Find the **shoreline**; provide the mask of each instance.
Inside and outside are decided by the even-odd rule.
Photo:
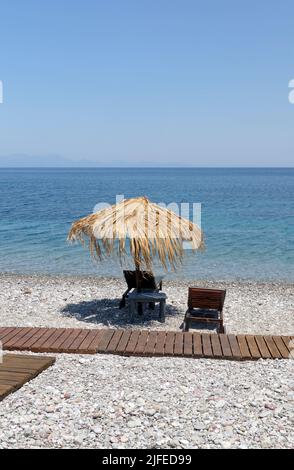
[[[202,283],[213,284],[217,283],[222,284],[228,284],[228,285],[236,283],[240,284],[269,285],[282,285],[294,288],[294,281],[286,279],[265,279],[237,278],[208,278],[184,277],[176,279],[174,278],[169,278],[168,275],[162,279],[163,281],[171,284],[185,284]],[[120,276],[110,275],[104,275],[97,273],[97,275],[93,274],[73,274],[61,273],[21,272],[0,271],[0,279],[7,277],[30,278],[36,278],[68,280],[76,280],[80,279],[85,280],[95,280],[124,281],[122,271]]]
[[[235,276],[227,277],[201,277],[197,278],[196,276],[182,276],[178,273],[178,277],[173,275],[176,273],[168,273],[166,274],[161,272],[157,274],[164,276],[164,279],[169,282],[179,283],[183,282],[188,283],[198,282],[225,283],[232,283],[236,282],[241,283],[275,284],[283,284],[294,287],[294,277],[290,279],[281,277],[279,278],[262,278],[240,277]],[[35,271],[31,272],[25,271],[0,271],[0,276],[34,277],[55,278],[62,278],[66,279],[70,278],[75,279],[81,278],[82,279],[108,279],[119,280],[123,279],[123,269],[134,269],[129,267],[121,268],[121,271],[117,275],[113,274],[104,274],[97,272],[97,274],[93,273],[81,273],[77,274],[60,272],[43,272]]]
[[[166,319],[164,324],[159,322],[157,310],[146,309],[142,317],[138,317],[131,323],[128,308],[118,310],[119,301],[126,288],[125,280],[112,277],[32,275],[0,273],[2,288],[0,294],[0,310],[1,326],[23,326],[77,328],[141,328],[179,331],[187,308],[188,286],[223,288],[227,291],[224,308],[224,319],[227,333],[242,334],[252,334],[293,335],[294,329],[294,287],[292,283],[249,281],[214,281],[197,280],[191,281],[183,280],[179,281],[163,280],[163,291],[167,294]],[[204,330],[202,325],[201,330],[215,333],[215,328]]]

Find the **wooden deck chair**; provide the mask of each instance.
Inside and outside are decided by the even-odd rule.
[[[142,289],[149,289],[153,290],[158,291],[162,290],[162,278],[160,278],[158,282],[152,273],[145,271],[140,271],[139,278],[139,287]],[[127,289],[123,294],[119,306],[120,309],[125,307],[126,299],[130,291],[138,287],[137,284],[136,271],[124,270],[123,272],[127,285]]]
[[[223,314],[223,307],[226,294],[226,290],[214,289],[194,288],[190,287],[188,293],[188,309],[184,318],[183,331],[188,331],[192,323],[197,323],[216,324],[218,333],[225,333]]]

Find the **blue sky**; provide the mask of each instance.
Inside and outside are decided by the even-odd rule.
[[[267,166],[294,166],[294,104],[290,104],[288,84],[294,77],[294,2],[289,0],[204,1],[190,0],[57,0],[5,0],[1,2],[0,55],[0,76],[4,89],[4,102],[0,106],[0,156],[12,162],[18,157],[24,164],[33,160],[41,163],[66,164],[66,158],[76,164],[123,165]]]

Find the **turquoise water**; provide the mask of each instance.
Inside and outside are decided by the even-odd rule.
[[[72,221],[90,213],[100,201],[114,203],[116,194],[122,194],[126,197],[146,195],[155,202],[198,202],[202,204],[202,227],[205,233],[206,252],[192,257],[189,251],[184,265],[175,276],[190,278],[227,279],[285,280],[294,281],[294,169],[104,169],[0,169],[0,272],[120,275],[121,269],[116,262],[93,263],[87,251],[77,245],[67,245],[66,237]]]

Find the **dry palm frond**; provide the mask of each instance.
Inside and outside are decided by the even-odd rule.
[[[150,202],[145,196],[121,201],[117,204],[94,213],[73,223],[68,236],[68,240],[73,241],[77,240],[83,243],[88,239],[91,253],[101,259],[103,254],[110,255],[115,252],[121,261],[126,255],[128,246],[137,269],[152,269],[152,259],[157,256],[164,268],[175,268],[177,263],[181,261],[184,253],[183,242],[189,242],[192,250],[203,249],[203,235],[201,229],[190,221],[179,216],[170,210]]]

